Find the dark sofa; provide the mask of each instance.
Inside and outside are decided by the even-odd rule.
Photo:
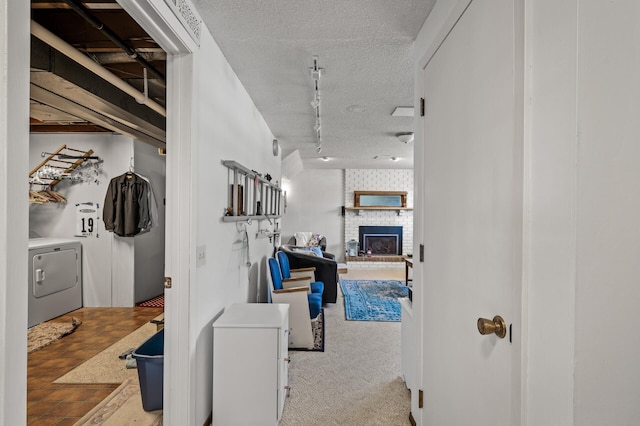
[[[337,297],[337,286],[339,281],[338,270],[338,265],[333,254],[325,252],[323,252],[323,258],[314,255],[298,252],[291,250],[296,246],[286,245],[281,245],[278,250],[283,251],[287,255],[291,269],[310,267],[316,267],[315,276],[316,280],[324,283],[324,290],[322,300],[323,304],[328,303],[336,303]]]

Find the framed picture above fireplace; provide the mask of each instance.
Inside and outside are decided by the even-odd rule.
[[[365,207],[388,207],[407,208],[407,191],[354,191],[354,208]]]

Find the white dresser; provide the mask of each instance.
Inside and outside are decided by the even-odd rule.
[[[232,304],[213,324],[213,425],[245,425],[249,426],[276,425],[281,418],[288,387],[288,348],[289,304]]]

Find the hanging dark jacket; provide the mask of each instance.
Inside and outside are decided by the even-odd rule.
[[[148,209],[141,209],[141,203],[147,203],[147,182],[140,177],[133,173],[126,173],[112,179],[109,184],[105,197],[103,213],[103,219],[106,230],[116,233],[118,235],[127,237],[137,235],[140,231],[139,225],[141,214],[148,214]]]

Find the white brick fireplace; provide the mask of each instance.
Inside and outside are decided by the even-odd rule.
[[[354,191],[407,191],[407,206],[413,209],[413,170],[409,169],[346,169],[345,174],[345,207],[354,207]],[[359,226],[402,226],[402,255],[412,254],[413,248],[413,210],[401,210],[399,215],[395,210],[362,210],[358,212],[351,210],[346,210],[344,218],[345,239],[344,244],[344,250],[347,251],[347,243],[352,239],[359,241]],[[347,261],[348,269],[405,269],[404,261],[382,261],[378,261],[375,256],[364,261]]]

